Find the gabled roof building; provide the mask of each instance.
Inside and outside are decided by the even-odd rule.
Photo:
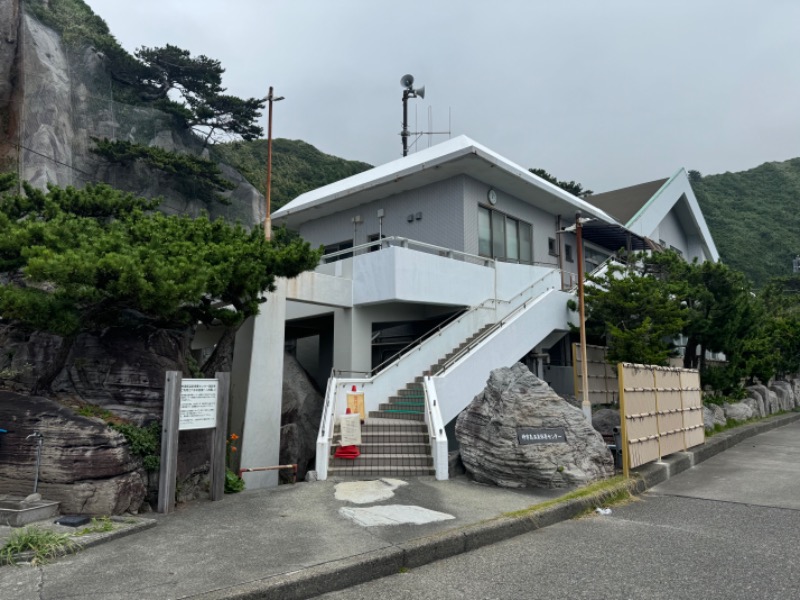
[[[317,270],[280,283],[258,317],[241,328],[234,357],[232,423],[242,433],[242,466],[277,464],[280,424],[282,353],[274,351],[287,345],[326,393],[317,446],[317,469],[320,479],[332,474],[362,476],[432,474],[446,479],[449,424],[483,387],[492,369],[522,361],[562,392],[569,394],[572,376],[548,363],[564,344],[573,314],[566,308],[577,280],[577,245],[572,227],[578,214],[588,221],[583,228],[585,269],[593,270],[620,250],[643,250],[673,247],[688,259],[717,260],[716,250],[683,169],[669,179],[581,199],[574,196],[464,136],[301,195],[272,215],[273,223],[293,229],[314,246],[325,246],[326,254]],[[332,458],[336,418],[362,396],[364,405],[364,454],[354,462]],[[250,488],[276,484],[273,473],[245,474]]]

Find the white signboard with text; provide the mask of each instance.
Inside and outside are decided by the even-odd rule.
[[[218,383],[217,379],[182,379],[181,383],[180,402],[179,431],[210,428],[216,428]]]

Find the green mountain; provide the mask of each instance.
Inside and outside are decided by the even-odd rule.
[[[311,145],[300,140],[274,139],[272,149],[271,211],[278,209],[299,195],[308,191],[364,171],[373,166],[366,163],[347,160],[323,153]],[[260,139],[251,142],[241,141],[213,145],[212,150],[218,158],[236,169],[256,188],[263,193],[265,189],[267,157],[267,140]]]
[[[781,162],[770,162],[746,171],[703,176],[695,171],[690,172],[692,185],[722,259],[728,265],[743,272],[759,287],[772,277],[789,275],[792,271],[792,259],[800,253],[800,157]]]

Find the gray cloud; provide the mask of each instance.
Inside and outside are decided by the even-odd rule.
[[[561,178],[576,179],[597,192],[670,175],[682,166],[710,173],[749,168],[770,160],[783,160],[800,154],[797,109],[800,86],[795,62],[800,54],[800,4],[788,0],[643,2],[639,0],[501,1],[450,0],[390,2],[350,0],[325,1],[229,0],[139,0],[134,4],[115,0],[88,0],[126,49],[170,43],[219,59],[227,69],[225,83],[232,94],[264,97],[270,84],[287,100],[275,106],[274,135],[302,139],[331,154],[378,164],[400,157],[401,75],[411,72],[427,92],[424,100],[411,101],[411,124],[427,130],[430,106],[434,130],[447,130],[450,111],[453,135],[465,134],[525,167],[543,167]],[[417,147],[427,147],[429,139],[420,139]]]

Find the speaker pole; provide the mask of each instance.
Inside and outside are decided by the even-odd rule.
[[[408,138],[410,134],[408,127],[408,110],[407,110],[409,94],[410,94],[410,88],[408,88],[403,91],[403,96],[402,100],[403,104],[403,128],[401,132],[402,145],[403,149],[403,157],[406,157],[408,153]]]

